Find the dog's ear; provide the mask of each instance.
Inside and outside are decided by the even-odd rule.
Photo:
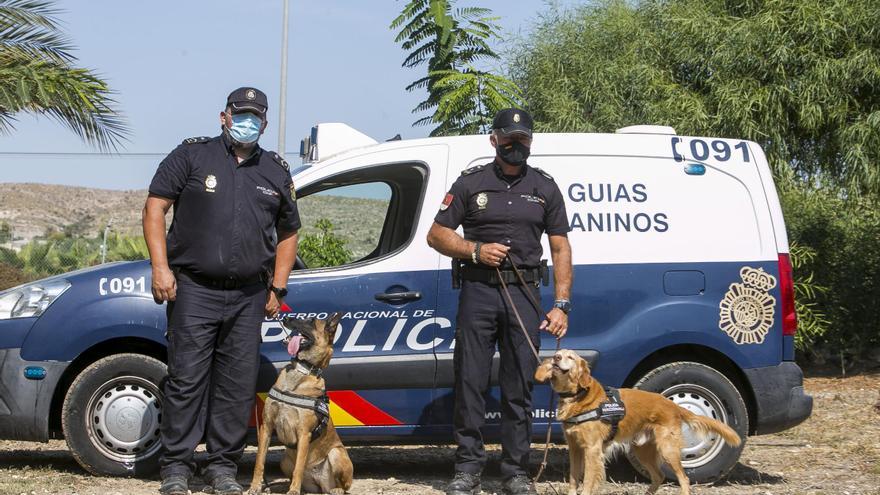
[[[588,388],[592,380],[589,368],[589,365],[586,360],[582,358],[577,358],[578,375],[577,379],[578,385],[582,388]]]
[[[325,330],[329,332],[333,333],[335,332],[340,321],[342,319],[343,313],[339,312],[335,312],[328,317],[325,321]]]
[[[552,358],[545,358],[536,370],[534,377],[537,382],[542,383],[546,382],[550,377],[552,373]]]

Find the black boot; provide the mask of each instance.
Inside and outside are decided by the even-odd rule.
[[[161,495],[188,495],[188,481],[187,477],[180,475],[170,475],[162,479],[161,485],[159,491]]]
[[[230,475],[220,475],[210,480],[210,486],[206,486],[205,489],[208,493],[213,493],[216,495],[242,495],[243,491],[243,487],[239,485],[234,477]]]
[[[446,486],[446,495],[475,495],[481,493],[481,482],[479,474],[472,474],[460,471],[455,473],[453,480]]]
[[[504,495],[537,495],[537,493],[530,478],[522,474],[518,474],[510,478],[504,482],[502,487]]]

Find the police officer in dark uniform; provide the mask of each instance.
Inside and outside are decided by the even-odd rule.
[[[264,92],[245,86],[232,92],[220,116],[221,136],[188,138],[162,161],[150,185],[142,222],[152,264],[152,293],[157,302],[167,301],[168,378],[165,384],[161,438],[165,448],[160,459],[162,483],[160,492],[167,495],[185,495],[194,470],[193,451],[204,437],[208,454],[201,472],[205,482],[219,495],[242,494],[242,488],[236,481],[237,463],[242,453],[254,397],[260,356],[261,326],[265,316],[276,317],[287,291],[287,281],[295,259],[300,220],[288,165],[277,153],[264,150],[256,143],[266,127],[267,100]],[[166,241],[165,214],[173,204],[174,215]]]
[[[480,488],[480,477],[486,458],[481,432],[485,415],[484,395],[488,388],[492,358],[497,344],[500,354],[500,365],[502,454],[501,465],[504,493],[516,495],[535,493],[527,474],[531,432],[531,396],[534,372],[538,363],[503,291],[496,266],[509,287],[511,296],[535,349],[539,346],[539,329],[546,330],[560,339],[566,332],[572,274],[570,245],[567,236],[569,228],[562,194],[551,176],[527,164],[532,138],[532,118],[521,109],[505,109],[495,115],[490,141],[497,151],[493,163],[466,169],[454,183],[443,201],[428,236],[428,243],[436,250],[460,263],[461,291],[456,325],[454,359],[455,378],[454,435],[457,444],[455,477],[447,487],[447,495],[475,494]],[[539,301],[542,258],[541,235],[547,232],[553,262],[556,299],[552,309],[546,313],[531,302],[527,290]],[[524,286],[515,274],[511,262],[523,272]],[[461,225],[464,231],[463,238],[454,231]]]

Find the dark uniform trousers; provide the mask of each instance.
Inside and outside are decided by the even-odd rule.
[[[169,375],[164,387],[165,398],[160,433],[165,448],[160,460],[162,477],[179,474],[188,477],[195,473],[193,451],[204,437],[208,453],[202,475],[207,481],[221,474],[237,474],[236,462],[244,450],[248,424],[253,403],[260,357],[261,327],[267,295],[265,284],[258,283],[235,289],[221,289],[202,286],[180,273],[178,278],[176,301],[169,303],[167,308],[169,345],[168,350]]]
[[[454,437],[457,445],[455,470],[475,474],[482,472],[487,458],[480,429],[485,423],[485,395],[488,390],[492,360],[497,344],[500,356],[501,419],[501,439],[502,443],[501,476],[506,479],[518,474],[527,474],[532,430],[531,421],[531,398],[537,361],[531,350],[503,291],[502,287],[474,281],[462,281],[456,325],[454,359],[455,376]],[[539,290],[533,283],[526,286],[509,284],[510,294],[536,349],[539,345],[538,328],[542,318],[525,293],[526,289],[533,292],[536,300],[540,302]]]

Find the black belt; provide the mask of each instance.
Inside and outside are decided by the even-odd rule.
[[[180,268],[178,273],[181,273],[194,282],[203,286],[219,289],[237,289],[263,282],[264,278],[258,275],[252,277],[241,279],[232,278],[220,279],[212,278],[197,274],[185,268]]]
[[[493,269],[478,268],[468,265],[462,266],[460,275],[462,280],[483,282],[493,286],[502,284],[497,272]],[[525,282],[529,284],[541,281],[541,267],[534,268],[520,268],[520,272]],[[515,272],[511,269],[501,269],[500,272],[504,282],[509,285],[519,285],[520,281]]]

